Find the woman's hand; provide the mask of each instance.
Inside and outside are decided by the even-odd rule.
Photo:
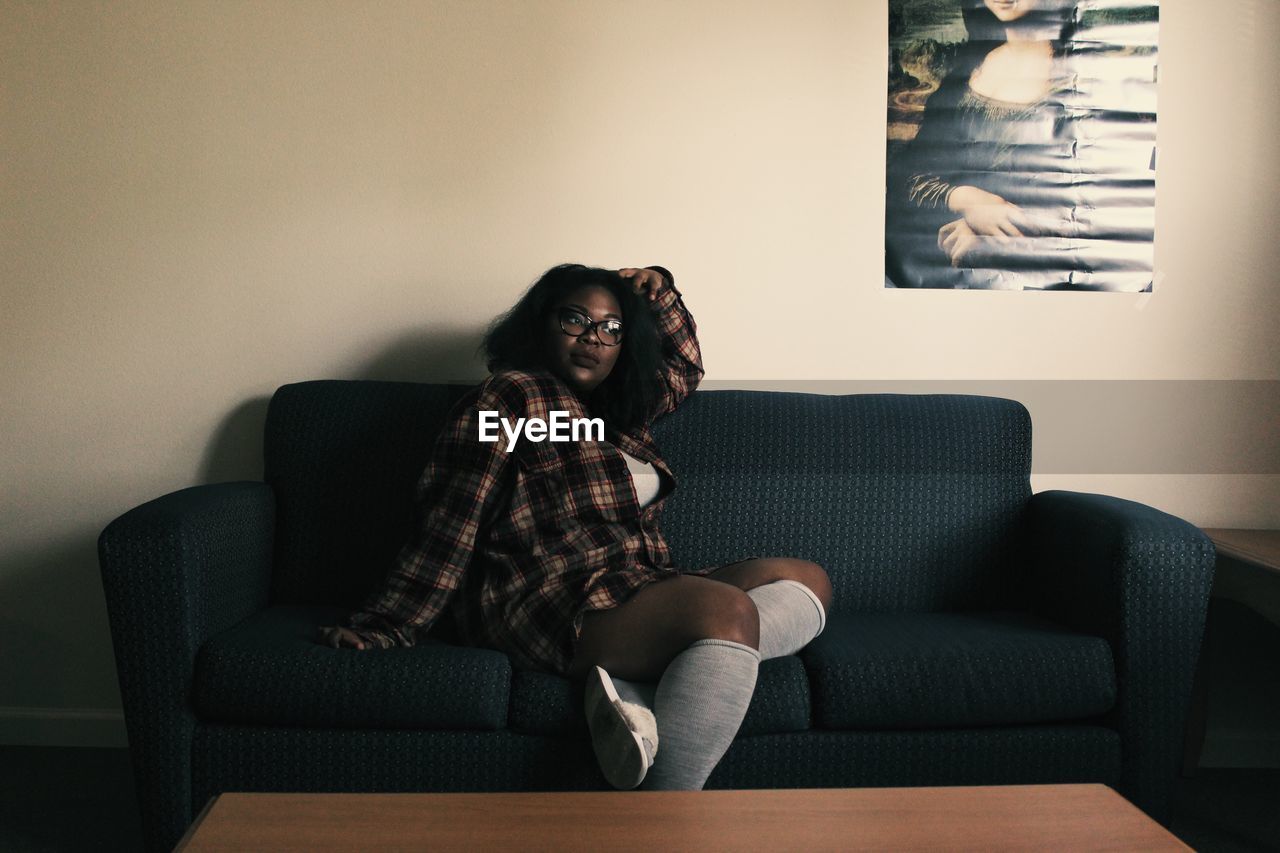
[[[947,207],[964,217],[964,221],[974,234],[993,237],[999,242],[1007,242],[1009,238],[1023,236],[1018,224],[1022,217],[1021,208],[994,194],[973,186],[963,185],[953,189],[947,199]]]
[[[939,229],[937,242],[939,247],[948,257],[952,266],[957,267],[966,265],[965,261],[971,252],[979,246],[984,238],[977,235],[964,219],[958,219],[944,225]]]
[[[619,275],[625,278],[632,279],[631,283],[636,293],[643,295],[650,301],[654,301],[657,297],[657,293],[664,280],[662,274],[656,270],[637,268],[625,268],[618,271]]]
[[[322,643],[333,648],[349,647],[364,650],[370,647],[352,630],[336,626],[326,626],[319,629],[320,638]]]

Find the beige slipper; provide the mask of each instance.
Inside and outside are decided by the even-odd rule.
[[[649,709],[641,705],[622,701],[608,673],[600,667],[594,667],[587,676],[584,700],[584,708],[598,762],[607,780],[613,787],[626,790],[635,788],[642,782],[656,755],[658,743],[656,719]]]

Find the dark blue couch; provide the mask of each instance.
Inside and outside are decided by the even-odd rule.
[[[677,565],[696,567],[758,554],[803,557],[827,567],[837,596],[825,632],[800,655],[765,662],[742,730],[707,787],[817,787],[1099,782],[1110,784],[1157,819],[1165,821],[1215,555],[1210,541],[1189,523],[1144,505],[1100,495],[1030,491],[1031,423],[1026,409],[1014,400],[962,395],[816,395],[778,392],[702,391],[654,429],[680,483],[663,517]],[[150,847],[168,850],[209,797],[222,791],[464,791],[604,788],[580,714],[580,687],[548,674],[515,669],[503,653],[452,645],[446,627],[414,648],[369,652],[331,649],[314,643],[317,626],[335,623],[377,583],[411,528],[413,489],[458,386],[363,381],[316,381],[283,386],[271,401],[266,427],[264,480],[192,487],[141,505],[112,522],[100,537],[100,557],[129,738]]]

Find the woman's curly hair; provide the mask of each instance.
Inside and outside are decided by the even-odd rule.
[[[491,373],[502,369],[547,370],[549,362],[547,351],[549,318],[559,303],[571,293],[585,286],[600,286],[612,293],[621,308],[624,329],[619,357],[608,377],[593,390],[586,402],[589,411],[620,431],[649,421],[663,390],[661,342],[648,303],[617,271],[574,264],[561,264],[545,272],[512,308],[493,321],[480,348]]]

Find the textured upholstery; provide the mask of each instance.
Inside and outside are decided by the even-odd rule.
[[[340,623],[345,610],[331,607],[275,606],[264,610],[205,643],[196,661],[193,701],[200,719],[243,724],[320,727],[427,728],[446,730],[495,730],[506,728],[512,666],[507,656],[495,651],[464,647],[427,640],[411,648],[370,651],[346,649],[337,652],[315,642],[318,627]]]
[[[680,484],[664,510],[664,528],[677,565],[696,567],[754,555],[783,555],[810,559],[826,567],[833,583],[836,611],[999,609],[1016,604],[1015,571],[1020,520],[1030,493],[1030,422],[1026,409],[1014,400],[962,395],[824,395],[776,392],[720,391],[695,393],[677,412],[655,424],[655,434]]]
[[[528,670],[517,670],[512,684],[510,722],[512,730],[527,734],[550,736],[586,736],[588,730],[582,708],[584,686],[551,674]],[[740,736],[806,731],[810,726],[809,691],[805,669],[796,655],[762,661],[754,694],[740,730]]]
[[[837,598],[826,630],[809,650],[762,664],[757,691],[739,736],[709,781],[711,788],[1105,782],[1164,820],[1212,573],[1213,545],[1192,525],[1147,507],[1098,495],[1030,491],[1030,420],[1023,405],[999,398],[949,395],[819,395],[703,390],[654,430],[680,482],[663,519],[677,565],[698,567],[765,553],[814,559],[828,569]],[[227,790],[548,790],[605,788],[580,716],[580,687],[546,674],[514,670],[501,653],[451,645],[448,619],[415,648],[364,652],[315,645],[313,629],[358,604],[379,581],[411,528],[414,488],[446,412],[464,388],[403,383],[319,381],[283,386],[271,401],[265,428],[265,482],[195,487],[158,498],[115,519],[100,536],[100,562],[149,850],[169,850],[210,795]]]
[[[1028,567],[1033,581],[1030,605],[1061,624],[1105,638],[1113,650],[1120,692],[1112,720],[1126,745],[1121,791],[1159,820],[1168,820],[1170,788],[1177,766],[1196,659],[1202,639],[1215,558],[1213,543],[1199,529],[1181,519],[1142,504],[1107,496],[1050,490],[1033,496],[1028,507]]]
[[[1116,688],[1111,651],[1104,639],[1063,630],[1045,620],[1016,613],[832,614],[823,633],[802,652],[812,683],[815,726],[828,729],[956,728],[989,725],[1024,724],[1098,717],[1114,707]]]
[[[449,732],[238,727],[201,724],[195,732],[194,799],[202,804],[215,794],[231,790],[340,792],[350,791],[445,791],[608,790],[587,739],[520,735],[512,732]],[[1043,726],[914,732],[814,732],[738,737],[708,781],[707,788],[843,787],[990,784],[1118,783],[1121,743],[1115,730],[1094,726]]]
[[[450,406],[463,394],[464,386],[324,380],[282,386],[273,397],[268,408],[264,446],[264,479],[276,494],[279,517],[272,587],[272,603],[356,605],[381,578],[413,527],[413,492]]]
[[[112,522],[99,537],[99,558],[132,760],[148,849],[171,849],[192,819],[190,765],[195,717],[189,701],[196,654],[204,641],[266,605],[271,566],[274,502],[271,490],[262,483],[232,483],[183,489],[139,506]]]
[[[909,786],[1101,783],[1118,786],[1123,745],[1116,731],[1099,726],[1075,725],[885,732],[808,732],[737,739],[709,779],[707,788],[896,787]]]
[[[202,723],[196,730],[193,744],[192,788],[194,801],[201,804],[222,791],[296,791],[301,792],[432,791],[605,790],[609,787],[596,765],[590,741],[584,738],[563,739],[526,736],[511,732],[462,732],[419,730],[339,729],[231,726]]]

